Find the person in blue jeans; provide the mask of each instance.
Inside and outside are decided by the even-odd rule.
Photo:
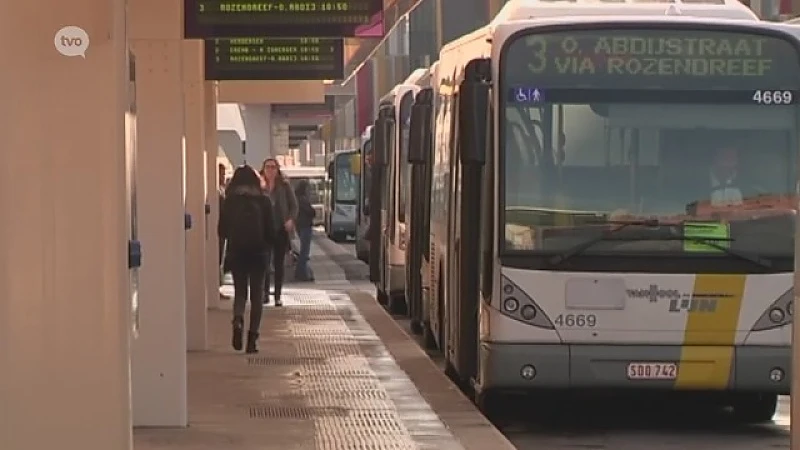
[[[301,180],[297,185],[295,189],[295,195],[298,205],[298,216],[296,222],[296,230],[300,243],[300,250],[298,260],[296,267],[295,276],[295,281],[314,281],[313,274],[308,264],[310,257],[310,249],[313,230],[312,229],[316,211],[311,203],[309,191],[310,185],[307,180]]]

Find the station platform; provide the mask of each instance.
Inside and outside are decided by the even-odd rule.
[[[262,324],[259,355],[249,355],[233,351],[230,345],[231,301],[224,302],[221,309],[209,311],[209,352],[188,353],[190,426],[185,429],[134,429],[135,450],[187,449],[244,450],[337,450],[400,450],[423,449],[459,450],[514,449],[511,444],[472,404],[375,300],[370,285],[360,278],[357,259],[350,261],[345,250],[318,235],[312,248],[312,265],[317,282],[289,285],[284,290],[284,307],[266,307]]]

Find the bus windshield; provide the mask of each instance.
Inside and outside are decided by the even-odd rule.
[[[354,152],[350,153],[337,155],[335,159],[335,172],[334,176],[335,188],[335,203],[356,204],[358,200],[360,189],[360,175],[356,169],[360,166],[360,155]]]
[[[613,228],[615,223],[646,218],[665,223],[712,222],[713,236],[725,238],[732,249],[779,257],[792,255],[797,198],[795,193],[800,65],[794,46],[779,38],[732,32],[664,29],[618,30],[582,30],[521,36],[507,46],[501,61],[503,100],[500,134],[503,174],[504,249],[556,254]],[[626,253],[682,255],[688,252],[721,253],[711,246],[691,245],[679,239],[665,239],[655,229],[652,239],[641,229],[628,231],[640,237],[601,240],[584,253]]]

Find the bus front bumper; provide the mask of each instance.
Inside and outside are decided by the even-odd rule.
[[[605,388],[669,390],[730,391],[772,393],[788,396],[791,377],[791,351],[789,347],[743,346],[675,346],[523,344],[482,342],[480,348],[480,384],[483,389],[582,389]],[[675,364],[677,369],[672,379],[629,378],[630,364]],[[781,371],[782,377],[776,376]]]

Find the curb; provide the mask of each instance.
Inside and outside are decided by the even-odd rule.
[[[512,450],[516,449],[506,437],[480,413],[474,404],[463,394],[418,345],[370,294],[357,291],[347,291],[353,303],[381,340],[398,365],[416,386],[421,395],[465,450]]]

